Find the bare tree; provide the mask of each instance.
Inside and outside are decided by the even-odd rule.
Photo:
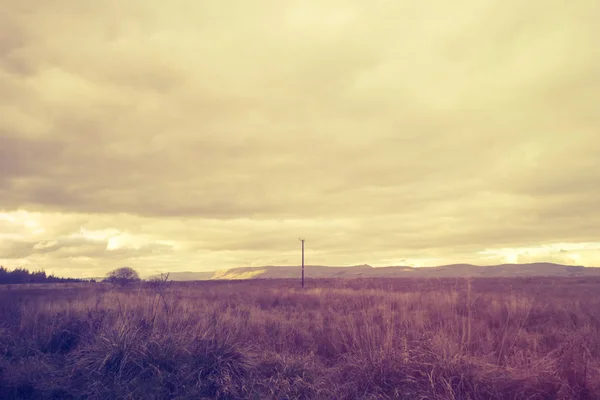
[[[128,267],[122,267],[109,272],[104,280],[105,282],[109,282],[124,285],[135,282],[140,281],[139,273],[132,268]]]

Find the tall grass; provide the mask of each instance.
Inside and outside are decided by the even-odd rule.
[[[415,279],[309,280],[304,291],[288,280],[149,284],[124,289],[104,284],[78,284],[67,289],[30,287],[0,291],[0,399],[196,399],[200,398],[313,399],[593,399],[600,398],[600,315],[599,280],[537,278],[533,279]]]

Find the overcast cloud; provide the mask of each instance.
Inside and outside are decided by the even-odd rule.
[[[571,264],[600,265],[600,107],[600,4],[597,0],[493,1],[464,0],[350,1],[162,1],[0,0],[0,265],[43,268],[61,275],[96,276],[121,265],[135,266],[145,275],[161,271],[207,270],[248,265],[298,264],[299,236],[307,239],[307,261],[313,264],[432,265],[457,262],[556,261]]]

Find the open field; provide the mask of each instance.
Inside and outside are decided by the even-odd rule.
[[[217,281],[160,285],[143,284],[124,288],[103,284],[80,284],[0,287],[0,399],[196,399],[200,398],[305,399],[600,399],[600,278],[582,278],[392,279],[309,280],[304,291],[292,280]]]

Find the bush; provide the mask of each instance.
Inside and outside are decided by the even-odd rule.
[[[140,281],[141,280],[138,273],[133,269],[129,267],[122,267],[109,272],[104,280],[104,281],[121,285],[125,285]]]

